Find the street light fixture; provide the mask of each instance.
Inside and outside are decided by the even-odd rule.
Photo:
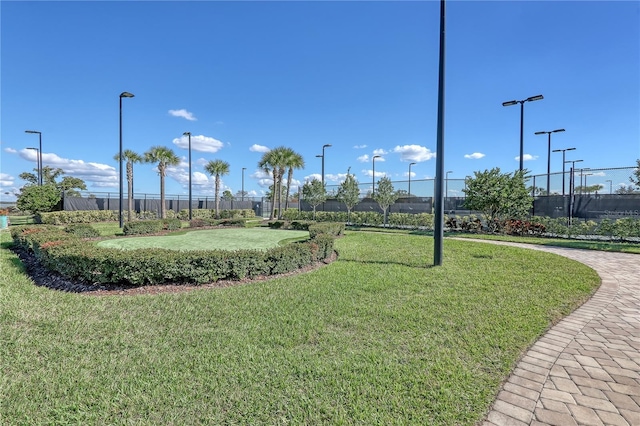
[[[322,163],[321,176],[321,182],[323,185],[324,188],[324,178],[325,174],[324,169],[325,149],[325,148],[333,146],[330,144],[324,144],[322,148],[322,155],[318,155],[315,157],[320,157],[322,160],[321,165]]]
[[[119,96],[119,226],[122,230],[123,226],[123,160],[123,154],[122,131],[122,98],[132,98],[135,96],[128,92],[122,92]]]
[[[375,159],[377,158],[381,158],[381,156],[379,155],[374,155],[372,158],[373,167],[372,174],[373,181],[372,192],[372,199],[375,194]]]
[[[182,134],[188,136],[188,149],[189,171],[189,202],[188,200],[189,208],[189,220],[192,221],[192,165],[191,142],[191,132],[185,132]]]
[[[569,191],[570,195],[574,194],[575,196],[575,186],[574,182],[575,168],[575,163],[579,162],[583,162],[585,160],[579,159],[581,160],[567,160],[566,163],[572,163],[570,174],[570,186]]]
[[[565,195],[565,169],[565,165],[568,161],[565,161],[565,155],[566,151],[569,151],[577,149],[574,147],[575,148],[559,149],[551,151],[553,152],[562,152],[563,154],[563,167],[562,176],[563,180],[562,185],[562,192],[563,198]]]
[[[535,136],[536,135],[548,134],[548,153],[547,176],[547,196],[551,195],[550,194],[550,165],[551,143],[551,135],[552,133],[561,132],[565,132],[565,129],[555,129],[557,130],[547,131],[543,131],[535,132]]]
[[[521,108],[520,109],[521,113],[520,124],[520,147],[519,166],[519,170],[522,171],[523,169],[523,161],[524,151],[523,136],[524,114],[524,103],[533,101],[542,100],[544,95],[537,95],[520,101],[514,100],[501,103],[504,106],[511,106],[520,103]]]
[[[244,201],[244,195],[245,191],[244,190],[244,175],[246,168],[247,167],[243,167],[242,170],[242,182],[241,197],[241,201]],[[241,207],[244,208],[244,207],[245,206]]]
[[[39,138],[39,144],[37,165],[38,173],[38,185],[41,186],[43,185],[43,174],[42,151],[42,133],[39,131],[30,130],[26,130],[25,133],[34,134],[38,134]]]
[[[610,194],[612,194],[612,180],[607,180],[604,182],[608,182],[610,187]]]
[[[408,198],[410,198],[411,194],[411,166],[416,164],[415,162],[411,162],[409,165],[408,185]]]

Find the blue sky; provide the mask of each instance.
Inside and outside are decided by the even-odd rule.
[[[291,147],[302,155],[307,166],[293,175],[297,182],[320,176],[322,145],[331,144],[325,151],[325,180],[328,185],[340,183],[349,169],[361,183],[372,182],[372,155],[381,154],[375,165],[376,178],[386,175],[395,181],[406,180],[410,162],[413,180],[435,176],[439,24],[439,2],[1,2],[1,123],[0,140],[2,200],[15,199],[11,194],[25,184],[17,175],[34,167],[38,138],[24,130],[42,131],[43,164],[62,168],[69,175],[84,179],[90,192],[118,192],[118,178],[118,94],[127,90],[136,97],[123,100],[123,147],[142,154],[155,144],[170,147],[184,162],[170,171],[166,183],[167,194],[188,194],[188,170],[185,131],[192,132],[193,195],[213,195],[213,180],[202,168],[212,158],[230,162],[230,174],[222,178],[224,187],[235,193],[241,189],[242,170],[245,166],[245,191],[262,196],[271,182],[256,166],[264,151],[281,145]],[[524,166],[536,175],[547,172],[547,136],[534,136],[534,132],[565,128],[566,132],[552,135],[552,149],[576,148],[566,159],[582,159],[585,168],[632,166],[640,155],[640,2],[451,1],[447,3],[445,134],[445,166],[451,180],[496,166],[508,172],[518,169],[520,106],[503,107],[501,102],[542,94],[545,99],[525,104]],[[135,192],[159,193],[159,180],[153,164],[135,165]],[[551,172],[562,170],[562,156],[559,152],[551,156]]]

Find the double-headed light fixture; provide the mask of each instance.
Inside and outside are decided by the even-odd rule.
[[[550,190],[550,172],[551,168],[550,164],[551,144],[551,133],[565,132],[565,129],[555,129],[557,130],[547,131],[543,131],[535,132],[535,136],[536,135],[548,134],[548,153],[547,176],[547,195],[551,195]]]
[[[508,101],[502,103],[503,106],[511,106],[520,103],[521,108],[520,129],[520,145],[519,166],[519,170],[522,171],[523,169],[524,146],[523,142],[524,122],[524,102],[530,102],[544,99],[543,98],[543,95],[537,95],[520,101],[516,100]]]

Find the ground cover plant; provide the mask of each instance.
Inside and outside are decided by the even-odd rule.
[[[309,239],[309,231],[274,230],[266,228],[223,228],[215,229],[180,232],[164,236],[155,236],[109,239],[98,242],[97,246],[104,247],[126,249],[130,250],[144,248],[163,248],[173,250],[212,250],[216,249],[223,250],[264,249],[278,246],[280,243]]]
[[[58,292],[34,286],[23,273],[21,263],[9,249],[9,233],[3,232],[2,237],[0,288],[0,424],[386,424],[473,425],[485,415],[500,385],[520,355],[550,325],[586,299],[600,282],[596,274],[584,265],[550,254],[521,249],[445,239],[443,267],[427,268],[433,255],[429,236],[351,232],[335,242],[340,255],[337,261],[312,272],[232,287],[148,296],[95,296]]]

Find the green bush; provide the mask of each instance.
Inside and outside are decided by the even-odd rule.
[[[161,220],[149,220],[145,221],[139,221],[127,222],[124,224],[123,231],[124,235],[139,235],[156,233],[161,232],[164,228],[164,222]]]
[[[176,218],[171,218],[173,219],[166,219],[162,220],[163,229],[168,230],[176,230],[181,229],[182,225],[182,221],[181,220]]]
[[[327,257],[333,252],[333,237],[326,234],[319,234],[312,240],[281,246],[265,251],[256,250],[224,251],[220,250],[202,251],[176,251],[161,249],[124,250],[98,247],[90,241],[83,240],[54,226],[37,225],[12,227],[11,234],[15,243],[33,252],[46,267],[67,277],[90,283],[106,284],[111,283],[138,285],[150,285],[168,283],[200,283],[211,282],[222,279],[236,279],[289,272],[300,268]],[[162,221],[130,222],[149,229],[161,229]]]
[[[71,224],[67,225],[64,229],[65,232],[70,233],[78,237],[83,238],[94,238],[100,236],[100,232],[89,224],[81,223]]]
[[[312,239],[319,235],[324,234],[336,237],[343,235],[345,227],[345,223],[328,222],[323,223],[317,223],[309,226],[309,234]]]
[[[117,221],[119,218],[119,212],[108,210],[84,210],[80,211],[61,211],[36,214],[36,221],[40,223],[54,225],[62,225],[76,223],[89,223],[113,221]]]

